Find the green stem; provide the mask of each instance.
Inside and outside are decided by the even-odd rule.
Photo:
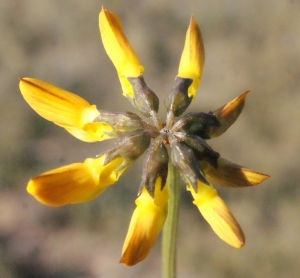
[[[176,278],[176,247],[178,224],[179,211],[180,191],[180,187],[179,183],[180,181],[178,172],[171,162],[169,162],[168,173],[168,180],[167,182],[169,189],[168,216],[164,225],[162,236],[162,278]]]

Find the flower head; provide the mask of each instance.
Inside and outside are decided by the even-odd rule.
[[[176,168],[194,199],[194,203],[214,231],[223,241],[236,248],[243,246],[245,241],[241,228],[225,203],[218,195],[212,183],[227,187],[243,187],[259,184],[269,176],[227,161],[209,146],[207,140],[222,134],[234,123],[242,111],[248,91],[212,112],[195,112],[187,114],[178,119],[186,110],[195,96],[196,90],[200,83],[204,62],[204,49],[200,30],[192,15],[187,33],[178,71],[174,86],[164,102],[167,109],[167,119],[163,123],[158,116],[159,100],[155,93],[147,86],[142,74],[144,69],[124,34],[118,17],[102,7],[99,17],[101,38],[106,52],[116,68],[124,94],[137,110],[139,115],[129,112],[116,113],[99,110],[80,97],[43,81],[31,78],[20,78],[20,90],[25,100],[40,116],[62,127],[78,139],[88,142],[94,142],[113,138],[117,140],[112,148],[94,158],[88,158],[82,163],[75,163],[52,170],[30,179],[26,190],[43,204],[54,206],[59,206],[88,201],[98,196],[109,186],[116,182],[119,178],[135,161],[139,157],[145,153],[145,157],[141,183],[136,201],[136,208],[133,214],[123,248],[121,262],[126,265],[133,265],[144,259],[148,254],[163,226],[167,216],[169,191],[168,176],[168,165],[173,164]],[[149,118],[154,125],[148,123]],[[148,118],[145,121],[141,116]]]

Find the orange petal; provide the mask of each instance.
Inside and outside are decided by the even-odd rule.
[[[262,182],[271,176],[264,174],[260,173],[244,167],[233,163],[228,161],[223,158],[218,158],[218,165],[217,169],[216,169],[206,162],[201,162],[202,168],[203,166],[204,171],[210,178],[213,182],[221,186],[228,187],[234,187],[232,188],[241,187],[246,187],[256,185]]]
[[[225,132],[237,119],[241,113],[244,107],[246,97],[250,90],[248,90],[239,96],[213,112],[216,116],[220,123],[220,126],[214,126],[209,129],[208,134],[211,138],[213,138],[219,136]]]

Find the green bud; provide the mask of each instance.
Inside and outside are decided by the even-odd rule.
[[[129,99],[135,108],[136,108],[146,117],[150,117],[151,113],[155,112],[156,113],[158,112],[159,106],[159,100],[155,93],[147,86],[142,75],[138,76],[140,77],[127,77],[127,79],[130,83],[133,89],[134,94],[134,98],[133,99]]]
[[[178,76],[177,76],[175,81],[175,85],[168,96],[167,97],[164,102],[168,112],[172,112],[175,117],[179,116],[187,109],[191,102],[193,97],[189,97],[188,94],[188,89],[192,83],[193,79],[186,78],[182,78]]]
[[[143,131],[141,132],[137,132],[131,133],[124,137],[120,138],[113,148],[107,152],[106,151],[106,155],[103,166],[105,165],[114,159],[120,157],[124,158],[124,162],[114,171],[118,171],[125,168],[126,168],[132,164],[140,155],[142,155],[149,146],[151,139],[151,137],[148,132]]]

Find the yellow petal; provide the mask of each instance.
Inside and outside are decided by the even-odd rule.
[[[31,78],[22,78],[20,81],[20,90],[25,100],[31,107],[34,110],[42,117],[64,128],[74,136],[82,141],[91,142],[99,141],[111,138],[111,136],[106,135],[104,132],[111,129],[109,125],[102,123],[93,123],[93,120],[100,115],[100,114],[95,105],[91,105],[82,98],[72,93],[59,88],[49,83],[39,80]]]
[[[116,159],[104,166],[103,167],[104,156],[94,159],[88,158],[82,163],[76,163],[64,166],[44,173],[39,176],[30,179],[27,188],[28,193],[34,196],[39,201],[44,204],[52,206],[61,206],[66,204],[84,202],[88,201],[96,197],[106,189],[110,185],[117,181],[119,177],[126,169],[116,172],[113,171],[122,163],[123,159],[120,158]]]
[[[204,171],[210,178],[213,182],[221,186],[228,187],[234,187],[232,188],[240,187],[244,187],[256,185],[262,182],[271,176],[264,174],[260,173],[244,167],[230,162],[223,158],[218,158],[218,165],[217,169],[216,169],[206,162],[201,162],[201,166],[203,167]]]
[[[192,15],[189,27],[187,31],[185,43],[179,66],[178,75],[183,78],[189,78],[193,79],[193,82],[189,88],[188,95],[194,99],[196,95],[196,91],[200,83],[200,81],[204,64],[205,56],[204,47],[201,32]]]
[[[212,186],[208,186],[200,182],[198,184],[198,192],[196,193],[192,187],[189,187],[189,191],[190,190],[194,199],[194,203],[198,208],[201,213],[205,219],[209,224],[215,233],[224,241],[228,244],[236,248],[242,247],[245,243],[245,238],[242,230],[240,226],[225,203],[218,195],[216,191]]]
[[[146,258],[156,240],[156,239],[162,228],[167,216],[167,210],[168,190],[166,185],[161,192],[160,187],[161,179],[159,178],[155,186],[155,191],[154,200],[144,187],[141,194],[136,200],[136,204],[137,206],[132,216],[127,235],[123,246],[122,255],[120,262],[128,266],[134,265]]]
[[[132,88],[126,77],[138,77],[142,73],[144,69],[141,65],[135,53],[123,32],[122,27],[120,21],[116,15],[103,8],[102,9],[99,15],[99,23],[101,36],[104,47],[107,54],[112,61],[118,73],[124,95],[127,97],[133,98],[133,92]]]
[[[225,132],[237,119],[241,113],[244,107],[246,97],[250,90],[248,90],[242,94],[226,104],[213,112],[216,116],[220,123],[220,126],[213,126],[208,130],[207,134],[212,138],[219,136]]]

